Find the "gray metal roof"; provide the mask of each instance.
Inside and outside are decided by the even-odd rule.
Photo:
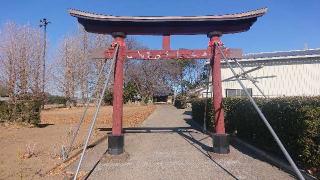
[[[320,48],[318,49],[313,49],[301,50],[283,51],[273,52],[255,53],[245,54],[243,57],[243,59],[250,59],[267,58],[284,57],[301,56],[319,55],[320,55]]]

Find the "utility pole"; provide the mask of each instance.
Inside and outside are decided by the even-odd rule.
[[[45,61],[46,55],[46,49],[47,39],[46,41],[47,25],[52,22],[50,22],[45,18],[41,19],[40,18],[40,22],[39,27],[41,28],[43,27],[44,32],[44,36],[43,53],[43,77],[42,88],[43,102],[42,109],[44,109],[45,101],[45,79],[46,75],[45,77],[46,71],[46,59]]]

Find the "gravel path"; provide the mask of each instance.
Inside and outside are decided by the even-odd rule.
[[[160,105],[152,115],[143,123],[142,127],[128,130],[126,130],[125,137],[125,151],[129,154],[129,158],[122,162],[109,162],[101,161],[94,169],[89,178],[90,179],[167,179],[237,179],[294,179],[290,175],[269,164],[247,155],[230,146],[230,154],[226,155],[220,155],[209,153],[212,142],[211,138],[191,126],[190,115],[183,110],[178,110],[172,106],[164,105]],[[97,153],[94,156],[89,153],[86,162],[83,167],[86,172],[93,165],[88,165],[88,162],[94,163],[91,157],[98,158]],[[102,152],[106,147],[105,143],[101,143],[104,144],[94,148],[96,152]]]

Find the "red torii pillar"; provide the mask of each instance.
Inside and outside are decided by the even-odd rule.
[[[208,36],[210,39],[208,48],[211,52],[210,65],[211,65],[213,97],[212,99],[213,109],[215,117],[214,121],[215,127],[215,133],[213,136],[213,150],[215,153],[224,154],[229,153],[229,136],[225,133],[224,120],[224,113],[222,103],[221,71],[221,55],[217,46],[223,44],[220,40],[221,34],[217,32],[213,32],[208,34]],[[113,120],[112,133],[108,137],[108,153],[114,155],[118,155],[124,153],[124,137],[122,131],[123,100],[123,80],[124,74],[123,70],[124,62],[126,58],[126,48],[125,41],[126,34],[118,32],[111,35],[114,37],[114,43],[116,43],[120,46],[116,59],[114,70],[114,77],[113,100]],[[170,35],[165,35],[163,39],[163,50],[170,50]]]
[[[230,152],[229,147],[229,136],[225,132],[224,113],[222,101],[222,93],[221,70],[221,54],[217,46],[223,45],[220,39],[221,33],[217,32],[212,32],[208,34],[209,39],[210,37],[209,46],[210,50],[211,48],[212,56],[210,60],[212,80],[212,105],[213,105],[215,132],[213,136],[213,151],[216,153],[222,154],[226,154]]]
[[[126,35],[125,33],[117,32],[118,33],[113,33],[112,35],[114,39],[114,43],[117,43],[119,46],[119,50],[117,55],[116,56],[115,64],[114,69],[114,75],[113,98],[113,112],[112,116],[113,122],[112,129],[112,133],[108,135],[108,153],[114,155],[118,155],[123,153],[124,151],[124,137],[122,131],[123,106],[123,89],[124,73],[123,68],[124,70],[124,64],[126,57],[126,48],[125,41]]]

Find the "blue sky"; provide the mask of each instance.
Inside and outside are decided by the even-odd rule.
[[[40,18],[46,17],[53,23],[48,26],[48,35],[51,51],[56,48],[58,43],[66,34],[74,31],[77,26],[77,21],[67,13],[67,9],[74,8],[86,11],[106,14],[119,15],[198,15],[220,14],[241,12],[268,6],[268,13],[254,24],[251,30],[244,33],[227,35],[223,36],[223,40],[227,47],[241,48],[247,53],[299,49],[303,49],[305,43],[311,48],[320,48],[320,0],[280,0],[260,0],[258,1],[248,0],[160,0],[76,0],[8,0],[2,2],[0,8],[0,24],[2,25],[9,20],[24,24],[28,23],[37,27]],[[206,48],[208,39],[204,36],[174,36],[172,39],[172,48]],[[153,36],[138,36],[137,39],[150,48],[161,48],[161,37]]]

